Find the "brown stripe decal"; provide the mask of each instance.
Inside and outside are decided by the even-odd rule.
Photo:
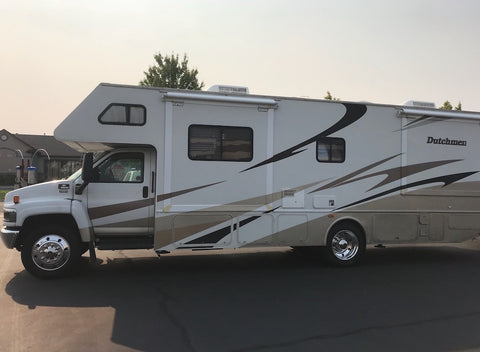
[[[154,197],[149,199],[143,199],[135,201],[116,204],[102,206],[88,209],[89,216],[92,220],[125,212],[138,209],[149,206],[154,205],[155,201]],[[187,189],[157,196],[157,202],[191,192],[204,188],[218,184],[224,182],[224,181],[214,183],[210,184]]]
[[[402,154],[400,153],[368,165],[365,167],[351,173],[325,185],[314,190],[309,192],[309,194],[322,190],[332,188],[345,183],[353,177],[354,177],[379,165],[384,163]]]
[[[378,184],[367,190],[367,192],[385,185],[399,180],[402,178],[427,170],[447,164],[460,161],[463,159],[457,159],[438,161],[415,164],[402,167],[393,168],[368,174],[360,177],[352,178],[381,164],[392,159],[402,154],[398,154],[369,165],[334,181],[328,184],[318,188],[308,193],[313,193],[318,191],[336,187],[369,178],[381,175],[386,175],[386,178]]]
[[[215,185],[225,182],[226,181],[219,181],[221,182],[217,182],[206,185],[191,188],[183,190],[173,192],[160,195],[157,196],[157,200],[156,201],[158,202],[175,197],[201,189],[209,187]]]
[[[440,166],[454,162],[461,161],[461,159],[455,159],[453,160],[449,160],[423,163],[415,164],[403,167],[394,168],[383,171],[381,171],[353,179],[341,183],[337,186],[343,185],[354,182],[373,177],[380,175],[386,175],[387,177],[382,181],[368,190],[367,192],[385,185],[399,180],[404,177],[410,176],[417,173]]]
[[[91,220],[96,219],[121,213],[146,207],[150,206],[154,204],[154,198],[150,198],[148,199],[143,199],[135,201],[122,203],[114,204],[92,208],[87,209]]]
[[[376,195],[371,196],[338,208],[337,210],[339,210],[353,206],[359,204],[370,201],[401,190],[415,187],[428,184],[435,183],[443,183],[443,187],[447,186],[460,180],[468,177],[479,172],[480,171],[473,171],[469,172],[447,175],[428,179],[415,182],[405,185],[393,188],[393,189],[382,192]]]

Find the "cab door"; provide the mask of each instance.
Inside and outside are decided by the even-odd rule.
[[[87,187],[87,196],[88,212],[96,235],[107,236],[136,236],[153,234],[154,198],[155,193],[154,189],[155,152],[149,149],[126,149],[112,152],[95,164],[94,179]]]

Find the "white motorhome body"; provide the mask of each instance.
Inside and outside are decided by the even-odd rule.
[[[87,182],[78,174],[66,180],[18,190],[8,194],[5,203],[4,241],[11,247],[23,248],[25,239],[33,232],[31,224],[51,223],[48,219],[54,219],[80,236],[80,241],[101,249],[154,248],[158,253],[181,249],[214,249],[259,246],[327,246],[326,256],[340,264],[356,263],[368,243],[405,243],[458,242],[475,237],[480,230],[480,164],[478,160],[480,113],[441,110],[412,104],[399,106],[225,93],[190,91],[105,84],[101,84],[55,129],[55,137],[79,151],[102,153],[96,158],[91,179]],[[28,244],[45,246],[45,261],[32,259],[34,274],[57,272],[57,265],[50,265],[47,259],[55,256],[48,249],[49,241],[39,234]],[[27,267],[32,249],[21,250]],[[21,199],[15,205],[14,195]]]

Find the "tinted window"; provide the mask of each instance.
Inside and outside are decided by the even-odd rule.
[[[224,161],[251,161],[253,158],[253,129],[246,127],[214,126],[215,125],[190,125],[189,130],[188,155],[190,159],[195,160]]]
[[[102,124],[125,125],[144,125],[146,121],[146,108],[140,105],[122,104],[110,104],[100,115],[98,119]]]
[[[323,162],[340,163],[345,161],[345,140],[341,138],[336,138],[324,137],[317,140],[317,159],[319,162]]]

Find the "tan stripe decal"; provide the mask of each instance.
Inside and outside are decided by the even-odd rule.
[[[220,211],[231,211],[231,206],[244,206],[247,208],[243,211],[238,211],[244,213],[255,210],[260,207],[274,202],[282,199],[283,191],[279,191],[274,193],[251,198],[238,201],[208,208],[206,208],[202,211],[209,211],[213,212]],[[326,179],[318,181],[292,188],[297,192],[304,190],[324,182],[329,179]],[[267,203],[263,202],[269,197],[269,202]]]
[[[89,216],[92,220],[121,213],[128,211],[134,210],[153,205],[155,200],[152,198],[150,199],[144,199],[136,201],[122,203],[103,206],[88,209]],[[159,195],[155,198],[157,202],[172,198],[198,190],[219,184],[226,181],[221,181],[213,183],[164,194]],[[238,202],[231,203],[231,205],[236,204],[244,204],[256,199],[265,197],[263,196]],[[274,196],[274,200],[281,198],[281,192],[279,192],[269,196]],[[304,189],[310,186],[325,181],[320,181],[305,186],[301,186],[300,189]]]
[[[198,223],[190,226],[184,226],[179,228],[175,228],[175,233],[174,238],[172,238],[171,217],[162,217],[156,219],[155,228],[155,247],[160,248],[169,244],[174,241],[178,241],[191,236],[226,221],[225,219],[218,221],[212,221],[205,224],[205,221],[209,215],[204,216],[190,217],[191,221],[198,219]],[[260,196],[204,209],[203,211],[215,213],[216,212],[226,212],[235,213],[235,216],[241,216],[256,209],[265,204],[261,202],[268,198],[272,203],[281,199],[282,197],[282,191],[274,193]],[[300,191],[317,185],[326,181],[327,180],[322,180],[311,183],[295,187],[295,191]],[[240,211],[232,211],[232,206],[240,206],[242,205],[246,207]],[[193,214],[196,212],[187,212],[184,214]]]
[[[96,219],[117,214],[150,206],[154,204],[154,198],[150,198],[148,199],[143,199],[135,201],[115,204],[107,205],[88,209],[88,213],[91,220]]]
[[[346,181],[339,184],[337,186],[343,185],[354,182],[373,177],[380,175],[386,175],[387,177],[382,181],[368,190],[367,192],[380,187],[387,184],[397,181],[404,177],[410,176],[417,173],[440,166],[454,162],[461,161],[461,159],[453,159],[455,160],[450,160],[431,162],[422,163],[410,165],[403,167],[394,168],[383,171],[381,171],[363,176]]]

